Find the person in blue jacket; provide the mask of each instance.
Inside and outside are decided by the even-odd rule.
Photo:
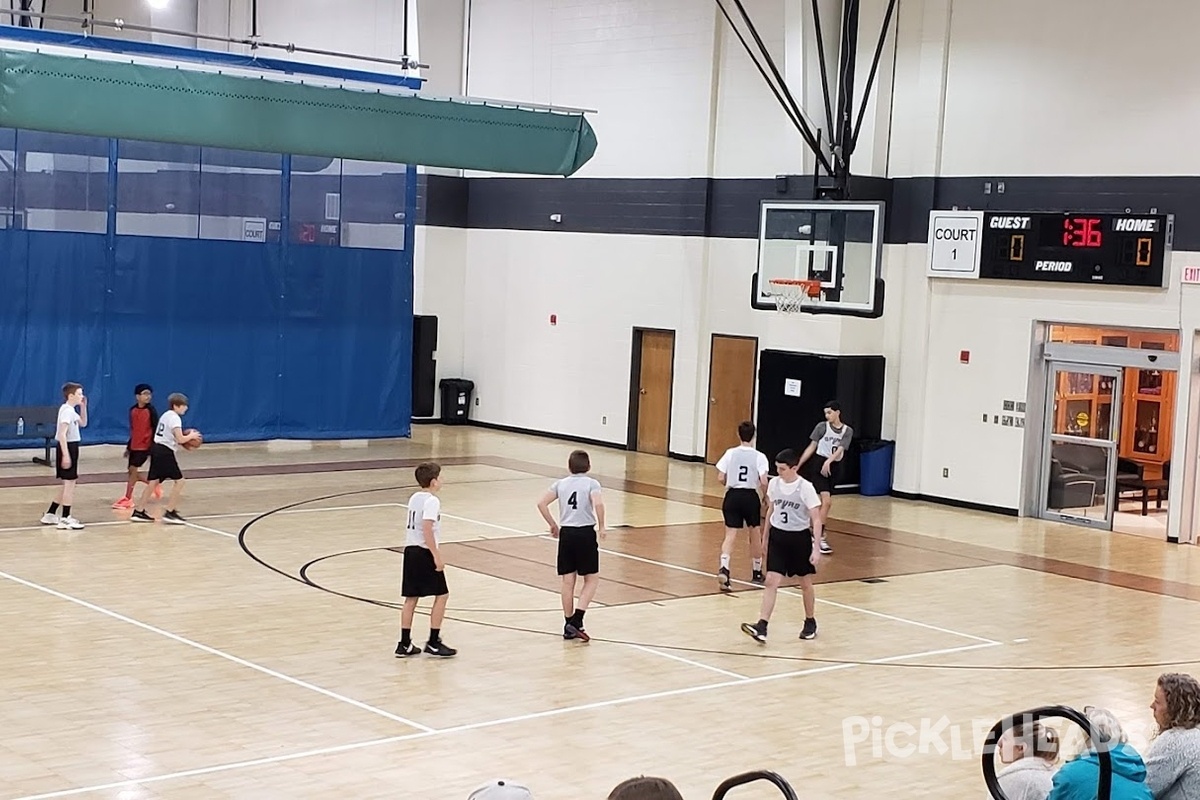
[[[1127,737],[1115,715],[1105,709],[1087,706],[1084,712],[1092,727],[1094,733],[1083,752],[1065,764],[1054,776],[1052,791],[1046,800],[1097,800],[1100,771],[1100,759],[1097,749],[1107,749],[1111,756],[1113,770],[1111,800],[1155,800],[1146,783],[1147,772],[1142,758],[1134,748],[1128,744]]]

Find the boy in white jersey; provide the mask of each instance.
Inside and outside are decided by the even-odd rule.
[[[448,601],[448,588],[445,576],[445,565],[439,546],[440,522],[440,464],[427,462],[416,466],[415,477],[422,490],[413,494],[408,503],[401,593],[404,599],[401,615],[401,637],[395,652],[395,657],[411,657],[422,651],[411,642],[411,628],[419,597],[434,596],[430,619],[430,635],[423,652],[440,657],[452,657],[458,652],[444,643],[439,637]]]
[[[41,522],[45,525],[54,525],[61,530],[79,530],[86,527],[71,515],[71,509],[75,487],[78,477],[78,464],[81,435],[80,430],[88,425],[88,411],[87,400],[79,383],[67,382],[62,388],[64,400],[57,417],[56,444],[56,476],[62,483]],[[57,514],[61,505],[62,515]]]
[[[810,442],[801,457],[800,463],[802,467],[816,454],[817,458],[807,471],[806,476],[814,485],[822,499],[821,518],[823,531],[831,506],[831,495],[837,480],[840,464],[853,439],[853,428],[842,423],[840,404],[836,401],[829,401],[824,408],[825,421],[817,424],[810,437]],[[826,555],[833,552],[823,532],[820,543],[820,551]]]
[[[818,545],[823,524],[819,512],[821,501],[813,485],[799,474],[799,454],[788,448],[776,457],[778,476],[769,482],[764,512],[770,507],[769,528],[767,539],[767,572],[759,620],[755,623],[743,623],[741,627],[745,633],[760,642],[766,642],[768,623],[774,607],[779,586],[784,577],[800,576],[806,619],[800,635],[800,639],[811,639],[817,636],[813,579],[821,555]]]
[[[721,591],[731,591],[730,560],[733,547],[739,530],[744,526],[750,529],[750,545],[752,561],[752,582],[760,584],[764,582],[762,567],[762,502],[758,491],[766,489],[769,476],[769,464],[766,457],[752,445],[756,432],[755,424],[746,420],[737,427],[741,445],[727,450],[716,465],[720,480],[727,488],[722,507],[726,533],[721,550],[718,578]]]
[[[599,581],[599,556],[598,541],[606,537],[604,505],[600,483],[586,474],[590,471],[590,458],[586,452],[578,450],[570,454],[568,464],[571,476],[555,481],[538,504],[538,510],[549,526],[552,537],[558,539],[557,573],[562,579],[561,600],[565,620],[563,638],[589,641],[590,637],[584,628],[584,615],[597,590]],[[556,524],[549,510],[550,504],[558,501],[560,521]],[[578,576],[583,576],[584,585],[576,605],[575,590]]]
[[[154,518],[146,512],[147,503],[163,482],[169,480],[174,483],[162,517],[163,523],[181,525],[187,522],[177,511],[184,483],[184,477],[177,460],[177,451],[180,446],[200,439],[200,434],[195,431],[185,434],[182,428],[182,416],[187,413],[189,405],[188,397],[180,393],[172,393],[168,398],[169,410],[161,415],[156,426],[152,444],[146,485],[141,492],[140,498],[131,515],[131,522],[153,522]]]

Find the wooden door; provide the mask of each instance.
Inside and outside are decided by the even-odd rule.
[[[754,338],[713,334],[711,347],[708,399],[706,462],[714,465],[726,449],[738,444],[737,427],[741,422],[753,419],[753,405],[756,379],[758,340]]]
[[[634,343],[635,377],[631,407],[631,426],[635,450],[651,454],[668,455],[673,374],[674,331],[635,330]]]

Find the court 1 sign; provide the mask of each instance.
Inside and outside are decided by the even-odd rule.
[[[928,250],[927,277],[941,278],[974,279],[979,278],[980,256],[980,239],[983,221],[983,211],[945,211],[935,210],[930,212],[928,240]]]

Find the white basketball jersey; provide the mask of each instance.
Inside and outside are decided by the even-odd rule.
[[[816,426],[811,438],[818,443],[816,453],[823,458],[829,458],[838,447],[847,448],[852,438],[852,428],[844,423],[841,428],[835,431],[828,422],[821,422]]]
[[[174,451],[178,449],[178,443],[175,438],[174,430],[182,427],[182,420],[178,413],[173,410],[167,410],[160,418],[155,431],[154,442],[165,446]]]
[[[743,445],[728,449],[716,465],[717,470],[725,475],[725,486],[731,489],[735,488],[756,489],[760,484],[761,478],[769,473],[769,464],[765,455],[750,445]]]
[[[412,495],[408,504],[406,528],[406,545],[414,545],[428,548],[424,533],[424,523],[427,519],[433,522],[434,541],[440,543],[440,498],[427,491],[420,491]]]
[[[559,508],[560,527],[579,527],[596,526],[597,520],[591,497],[592,493],[602,491],[599,482],[585,474],[578,474],[561,479],[552,484],[549,490],[557,495]]]
[[[802,477],[791,483],[786,483],[779,477],[774,477],[768,485],[768,497],[772,504],[770,523],[776,529],[788,531],[808,531],[812,525],[812,512],[820,508],[821,502],[813,484]]]

